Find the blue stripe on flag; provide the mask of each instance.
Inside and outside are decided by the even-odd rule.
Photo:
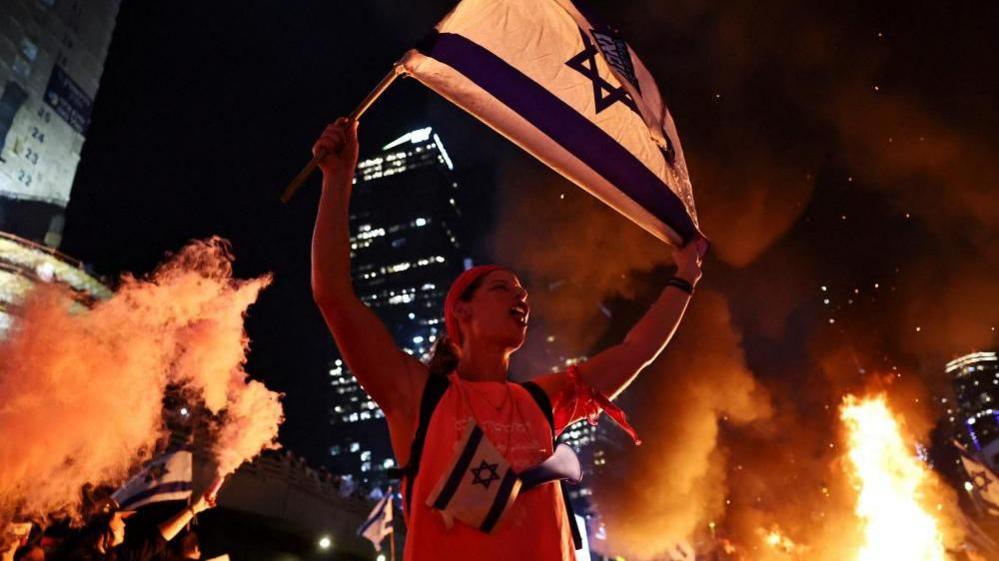
[[[499,520],[505,508],[517,478],[512,469],[507,469],[499,488],[496,497],[480,527],[482,531],[487,533],[491,531]]]
[[[177,481],[166,483],[147,489],[128,498],[125,502],[120,505],[119,509],[125,509],[129,506],[156,495],[186,491],[192,491],[192,483],[189,481]]]
[[[455,466],[455,467],[433,505],[433,509],[444,510],[457,490],[461,481],[465,476],[469,465],[483,437],[483,432],[480,427],[474,426],[466,444]]]
[[[460,35],[448,33],[434,33],[417,47],[420,52],[453,68],[521,116],[657,218],[669,226],[686,242],[692,238],[696,230],[683,203],[669,187],[633,155],[612,137],[544,87],[483,47]]]

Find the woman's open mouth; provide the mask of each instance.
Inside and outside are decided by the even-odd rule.
[[[527,326],[529,315],[529,310],[525,304],[517,304],[510,309],[509,313],[514,318],[517,323],[523,327]]]

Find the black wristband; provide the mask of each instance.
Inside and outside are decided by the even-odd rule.
[[[693,295],[694,289],[693,285],[689,282],[685,280],[678,277],[674,276],[667,281],[666,286],[672,286],[682,291],[689,295]]]

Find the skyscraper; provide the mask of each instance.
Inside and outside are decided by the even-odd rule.
[[[947,363],[946,372],[952,379],[956,400],[947,410],[951,422],[957,429],[956,437],[970,448],[981,451],[983,457],[994,469],[999,461],[999,391],[999,356],[994,352],[976,352],[962,356]]]
[[[439,135],[429,127],[409,132],[384,146],[379,154],[359,162],[354,182],[350,215],[352,273],[356,294],[382,319],[401,350],[423,359],[439,335],[443,333],[442,307],[449,284],[463,270],[466,261],[460,241],[460,212],[456,200],[458,186],[453,173],[453,165]],[[338,357],[328,367],[334,394],[330,417],[333,438],[330,454],[333,467],[345,473],[359,473],[365,479],[379,484],[394,463],[382,413]]]
[[[4,0],[0,5],[0,171],[0,230],[55,248],[60,244],[66,207],[91,115],[119,6],[119,0]]]
[[[111,292],[85,270],[81,263],[52,249],[60,244],[64,220],[63,212],[67,204],[118,11],[119,0],[5,0],[0,3],[0,338],[16,318],[23,298],[37,282],[56,283],[70,288],[77,305],[87,307]]]

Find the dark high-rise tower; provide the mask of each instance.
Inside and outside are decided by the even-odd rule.
[[[444,330],[442,315],[443,301],[450,283],[465,267],[466,261],[459,238],[461,214],[456,203],[458,185],[453,175],[453,165],[439,135],[429,127],[409,132],[383,147],[381,153],[359,162],[352,195],[350,214],[352,272],[356,294],[382,319],[401,350],[422,359]],[[359,385],[340,359],[335,359],[328,368],[335,395],[331,407],[332,445],[330,449],[332,465],[339,471],[359,474],[363,478],[376,483],[384,481],[385,470],[394,466],[383,414]]]
[[[994,467],[999,459],[999,356],[994,352],[974,352],[950,361],[946,366],[946,372],[951,376],[957,402],[947,409],[951,421],[957,428],[956,437],[971,449],[981,451],[983,458]]]

